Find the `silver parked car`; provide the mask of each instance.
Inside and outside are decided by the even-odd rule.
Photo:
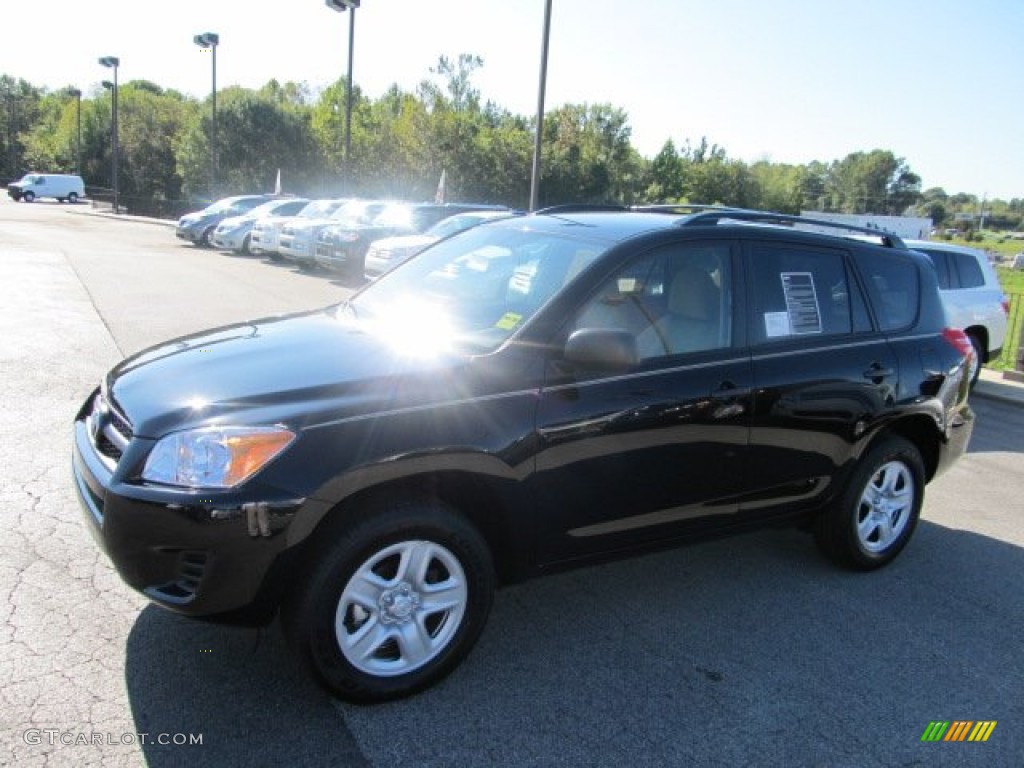
[[[256,222],[264,218],[274,216],[293,216],[303,209],[309,201],[305,198],[274,199],[262,204],[242,215],[226,218],[218,224],[211,238],[213,245],[218,248],[246,254],[250,253],[251,233]]]
[[[515,211],[486,209],[467,212],[453,215],[438,222],[422,233],[382,238],[371,243],[365,257],[364,271],[366,279],[374,279],[398,265],[437,241],[484,222],[521,214]]]
[[[272,260],[281,260],[278,250],[280,233],[283,227],[294,219],[316,219],[328,216],[343,204],[344,199],[318,199],[309,202],[296,214],[289,216],[283,216],[277,215],[257,221],[254,225],[251,233],[250,252],[254,254],[265,255]]]
[[[987,254],[982,250],[941,242],[918,240],[905,240],[907,247],[927,255],[935,266],[942,298],[951,326],[961,329],[966,333],[975,349],[975,361],[971,373],[972,387],[978,379],[982,365],[998,358],[1006,339],[1009,303]]]

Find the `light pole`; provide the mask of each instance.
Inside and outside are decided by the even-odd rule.
[[[217,97],[216,74],[216,64],[217,48],[219,44],[219,37],[217,33],[208,32],[193,36],[193,42],[202,49],[210,49],[212,53],[212,107],[211,140],[211,195],[218,176],[217,122]]]
[[[108,56],[99,59],[99,65],[113,69],[114,82],[104,81],[104,87],[110,87],[112,94],[112,182],[114,199],[113,208],[115,214],[119,212],[118,157],[119,153],[118,136],[118,74],[119,58]]]
[[[6,82],[6,98],[8,114],[7,117],[7,163],[11,181],[17,180],[17,159],[15,141],[15,132],[14,128],[15,118],[15,95],[13,91],[14,85],[13,79]]]
[[[350,8],[349,24],[348,57],[346,95],[344,154],[343,179],[347,191],[350,184],[351,144],[351,123],[353,87],[352,83],[355,11],[360,5],[360,0],[325,0],[325,4],[334,11],[343,12]]]
[[[76,174],[81,175],[81,99],[82,93],[80,89],[72,87],[68,87],[67,94],[76,98],[76,123],[77,127],[76,140]]]
[[[538,92],[538,101],[536,121],[536,129],[531,176],[531,186],[529,210],[533,211],[537,209],[539,197],[540,171],[543,124],[546,79],[551,9],[551,0],[545,0],[545,9],[540,72]]]

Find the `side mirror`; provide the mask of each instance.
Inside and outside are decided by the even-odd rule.
[[[571,333],[565,347],[565,357],[568,361],[587,368],[606,370],[624,370],[634,367],[639,361],[635,336],[624,330],[599,328],[584,328]]]

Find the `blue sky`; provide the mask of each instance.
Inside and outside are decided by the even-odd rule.
[[[567,103],[609,103],[628,112],[636,149],[651,158],[669,138],[679,144],[706,136],[736,159],[800,163],[840,159],[850,152],[886,149],[905,159],[927,187],[1003,199],[1024,198],[1024,3],[1019,0],[930,0],[864,0],[844,3],[815,0],[719,0],[715,3],[686,0],[553,0],[546,100],[548,109]],[[218,86],[259,87],[270,79],[303,81],[318,89],[346,74],[348,15],[333,13],[319,0],[244,2],[240,0],[180,0],[164,4],[124,0],[58,0],[48,3],[7,2],[0,71],[52,89],[72,84],[89,92],[110,74],[95,61],[103,55],[120,57],[120,82],[142,78],[203,98],[210,92],[210,57],[191,42],[195,33],[218,32]],[[366,93],[376,98],[393,82],[411,91],[441,55],[476,54],[485,60],[474,81],[483,96],[520,115],[536,111],[544,0],[364,0],[356,18],[353,78]]]

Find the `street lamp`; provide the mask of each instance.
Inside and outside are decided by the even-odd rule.
[[[360,5],[360,0],[325,0],[326,7],[338,12],[344,12],[350,8],[349,23],[348,58],[346,96],[344,170],[343,177],[347,188],[350,182],[351,142],[351,122],[353,86],[352,82],[355,11]]]
[[[216,74],[216,62],[217,48],[219,44],[219,37],[217,33],[208,32],[193,36],[193,42],[202,49],[211,49],[212,55],[212,117],[211,140],[211,191],[218,177],[217,125],[217,97]]]
[[[118,162],[119,158],[118,131],[118,74],[119,58],[110,56],[99,58],[99,64],[104,67],[113,69],[113,82],[103,80],[103,85],[111,90],[112,94],[112,182],[114,199],[113,204],[114,213],[119,213]]]
[[[5,90],[8,113],[7,118],[7,161],[9,174],[12,181],[17,178],[17,161],[14,134],[15,112],[15,96],[13,92],[14,84],[13,79],[7,81]]]
[[[76,98],[76,122],[77,126],[76,143],[76,174],[81,175],[81,99],[82,93],[80,89],[72,87],[67,88],[68,95]]]
[[[547,64],[551,9],[551,0],[546,0],[543,33],[536,122],[536,130],[532,165],[530,201],[529,210],[533,211],[537,209],[539,196],[540,170],[543,122]]]

